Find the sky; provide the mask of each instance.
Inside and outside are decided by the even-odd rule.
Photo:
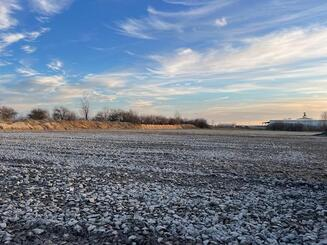
[[[31,108],[40,107],[50,109],[62,105],[78,111],[80,97],[89,96],[93,113],[104,108],[132,109],[143,114],[160,114],[171,116],[178,112],[186,118],[205,117],[209,122],[222,123],[257,124],[271,119],[298,118],[305,112],[313,118],[319,118],[321,113],[327,109],[327,1],[321,0],[178,0],[0,0],[0,105],[12,106],[22,114],[27,113]]]

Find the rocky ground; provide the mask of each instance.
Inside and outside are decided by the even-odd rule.
[[[164,131],[150,132],[122,131],[102,133],[0,133],[0,243],[19,244],[197,244],[327,244],[327,138],[288,134],[244,133],[217,133],[213,131]]]

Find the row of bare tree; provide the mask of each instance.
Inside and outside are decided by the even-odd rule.
[[[64,107],[58,107],[53,110],[52,116],[50,116],[50,114],[47,110],[39,108],[32,109],[28,115],[27,116],[28,119],[39,120],[46,120],[51,118],[57,121],[64,120],[76,120],[78,119],[77,114],[73,112]],[[3,106],[1,107],[0,108],[0,120],[5,121],[11,121],[15,120],[18,114],[14,109],[10,107]]]
[[[46,120],[52,118],[53,120],[60,121],[65,120],[70,121],[74,120],[81,119],[89,120],[90,110],[90,105],[89,101],[87,97],[83,97],[80,101],[80,106],[81,118],[78,117],[76,113],[62,106],[54,108],[51,117],[50,114],[47,110],[40,108],[33,108],[27,116],[28,119],[39,120]],[[15,109],[5,106],[1,106],[0,109],[0,120],[5,121],[10,121],[15,120],[18,114]]]
[[[113,110],[105,109],[104,111],[98,112],[94,119],[97,121],[111,121],[128,122],[136,124],[144,124],[165,125],[188,124],[194,125],[200,128],[208,128],[209,126],[208,122],[203,118],[191,119],[185,119],[180,116],[178,112],[174,117],[168,117],[157,115],[140,115],[135,112],[131,110],[127,111],[121,110]]]
[[[127,111],[121,110],[115,110],[105,109],[102,111],[98,112],[92,120],[98,121],[119,122],[127,122],[137,124],[150,124],[163,125],[168,124],[172,125],[179,124],[191,124],[196,126],[200,128],[208,128],[209,126],[206,120],[201,118],[195,119],[184,119],[178,114],[175,115],[175,117],[168,117],[157,115],[140,115],[135,112],[131,110]],[[81,99],[80,104],[80,110],[81,118],[75,112],[68,109],[62,106],[54,108],[51,115],[47,110],[40,108],[36,108],[31,110],[27,117],[28,119],[37,120],[47,120],[51,119],[57,121],[72,121],[80,119],[86,120],[90,120],[90,105],[89,101],[86,97]],[[5,121],[11,121],[15,120],[18,114],[13,108],[2,106],[0,109],[0,120]]]

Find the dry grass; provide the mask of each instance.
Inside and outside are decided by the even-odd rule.
[[[11,131],[9,130],[28,131],[55,131],[76,130],[80,130],[87,129],[85,130],[102,129],[193,129],[197,127],[190,125],[154,125],[140,124],[136,124],[121,122],[109,122],[87,121],[82,120],[72,121],[63,121],[59,122],[53,121],[45,121],[25,120],[27,121],[9,122],[0,122],[0,130]]]

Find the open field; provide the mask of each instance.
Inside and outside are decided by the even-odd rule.
[[[312,137],[307,133],[295,133],[225,130],[217,131],[195,130],[173,131],[162,131],[64,132],[23,132],[0,132],[0,243],[37,244],[102,244],[106,243],[165,244],[196,244],[327,244],[327,137]]]

